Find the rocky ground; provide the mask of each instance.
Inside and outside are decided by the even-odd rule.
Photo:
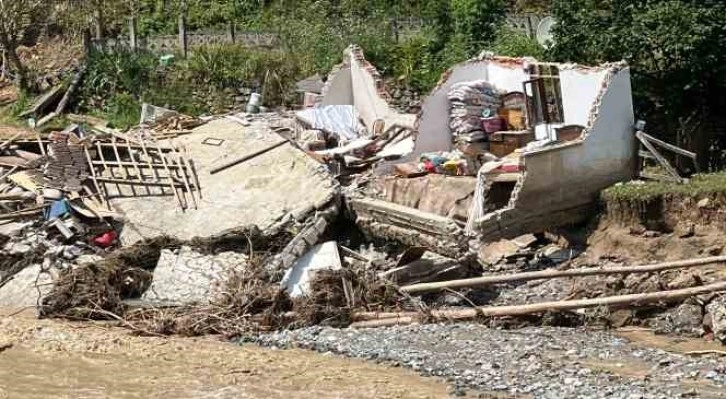
[[[543,398],[561,399],[566,398],[717,398],[726,397],[726,361],[717,354],[686,354],[677,352],[706,345],[706,349],[716,350],[722,346],[715,344],[710,346],[700,342],[691,346],[657,337],[630,340],[619,334],[575,329],[538,327],[506,331],[475,324],[436,324],[359,330],[345,329],[313,328],[262,335],[250,339],[264,346],[284,348],[304,348],[410,368],[425,376],[444,377],[451,383],[451,394],[463,396],[471,389],[483,392],[500,392],[502,397]]]

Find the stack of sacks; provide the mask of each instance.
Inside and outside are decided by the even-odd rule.
[[[486,141],[486,136],[482,124],[482,119],[497,117],[497,112],[502,103],[501,94],[488,81],[480,80],[479,81],[461,82],[453,85],[447,95],[450,102],[450,126],[456,141],[461,140],[469,142]]]

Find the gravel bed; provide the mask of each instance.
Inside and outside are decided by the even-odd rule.
[[[508,397],[526,397],[554,399],[573,398],[711,398],[726,397],[726,360],[713,355],[694,357],[631,345],[627,340],[606,332],[596,332],[577,329],[536,327],[513,330],[491,329],[479,324],[460,323],[404,326],[361,330],[315,327],[292,331],[282,331],[246,339],[269,348],[302,348],[369,360],[413,369],[422,375],[444,377],[450,382],[452,395],[463,396],[468,390],[482,392],[498,392]]]

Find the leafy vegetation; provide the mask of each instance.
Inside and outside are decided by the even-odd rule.
[[[673,182],[649,181],[645,182],[639,181],[617,184],[605,190],[601,193],[601,197],[607,201],[640,202],[645,202],[665,196],[678,196],[695,198],[702,196],[726,193],[726,172],[718,172],[720,173],[700,174],[695,175],[690,179],[689,184],[680,184]]]
[[[689,128],[694,126],[681,126],[690,115],[700,115],[700,121],[720,115],[726,101],[723,93],[726,88],[726,53],[720,50],[726,43],[726,29],[722,22],[726,16],[726,3],[717,1],[672,0],[554,0],[551,11],[558,22],[554,27],[555,41],[552,56],[558,60],[595,64],[600,62],[626,60],[631,68],[635,104],[639,117],[647,120],[652,133],[698,153],[702,168],[707,169],[711,155],[709,151],[715,138],[712,129],[696,129],[691,132]]]

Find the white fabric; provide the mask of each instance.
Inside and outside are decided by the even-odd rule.
[[[311,126],[311,128],[322,130],[338,135],[340,139],[348,140],[352,140],[359,137],[359,116],[353,105],[328,105],[299,111],[295,112],[297,117]]]

